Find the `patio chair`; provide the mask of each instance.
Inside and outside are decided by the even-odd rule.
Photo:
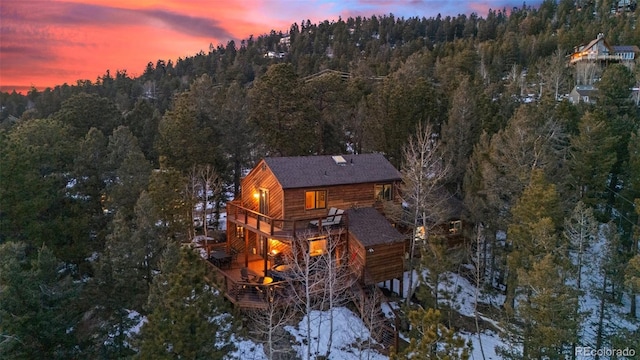
[[[230,253],[232,261],[233,262],[237,262],[238,257],[239,253],[239,251],[234,248],[231,248]]]
[[[250,278],[249,277],[248,269],[246,268],[242,268],[240,272],[241,272],[241,278],[243,282],[251,282]]]
[[[339,210],[337,208],[333,207],[331,208],[330,208],[329,212],[326,218],[322,220],[322,221],[323,226],[326,222],[330,222],[334,220],[334,217]],[[319,220],[313,220],[309,223],[315,226],[319,226]]]
[[[329,221],[323,221],[322,226],[331,226],[340,224],[342,217],[343,212],[344,214],[344,210],[340,209],[336,211],[335,216],[333,216],[331,220],[327,219]]]
[[[263,281],[263,277],[256,273],[250,269],[246,268],[242,268],[241,271],[241,277],[244,282],[257,283],[261,284]]]

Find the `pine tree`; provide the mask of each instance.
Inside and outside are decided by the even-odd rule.
[[[114,130],[113,135],[109,137],[108,152],[108,165],[110,169],[110,178],[108,182],[106,206],[113,212],[120,211],[130,219],[133,217],[133,209],[141,191],[147,187],[151,169],[150,163],[145,158],[138,145],[138,141],[129,130],[126,126],[121,126]]]
[[[66,270],[46,246],[42,246],[31,261],[26,253],[27,246],[23,243],[8,242],[0,245],[0,308],[0,332],[2,336],[0,343],[0,357],[10,359],[67,359],[77,357],[76,325],[80,315],[73,303],[81,288],[69,278]]]
[[[122,124],[122,118],[121,113],[110,99],[93,94],[85,93],[79,93],[70,97],[62,103],[60,110],[53,115],[53,118],[62,122],[72,127],[72,133],[77,139],[83,136],[93,127],[99,129],[103,134],[108,135],[112,133],[113,129]]]
[[[468,160],[479,137],[481,124],[479,123],[480,117],[478,116],[471,83],[466,76],[460,83],[452,97],[451,102],[451,107],[447,122],[443,124],[441,129],[444,150],[452,161],[451,183],[457,184],[458,189],[462,184],[467,166]]]
[[[519,276],[522,286],[529,295],[519,301],[517,312],[524,324],[522,333],[523,345],[523,359],[564,359],[574,353],[572,346],[577,342],[577,330],[579,325],[578,308],[578,292],[566,283],[573,277],[566,268],[566,264],[558,263],[557,257],[550,253],[544,256],[541,260],[534,263],[529,271],[519,268]]]
[[[266,73],[256,81],[249,93],[249,98],[251,106],[249,109],[250,121],[257,127],[266,146],[273,154],[283,156],[305,155],[313,152],[314,127],[312,120],[308,115],[304,101],[300,93],[301,81],[290,64],[277,64],[269,67]]]
[[[589,206],[594,207],[602,203],[605,198],[605,191],[612,167],[616,160],[616,154],[615,150],[616,144],[619,139],[617,136],[612,136],[606,124],[602,114],[587,112],[581,119],[578,129],[580,134],[571,137],[570,159],[568,163],[572,180],[572,186],[576,191],[575,196]]]
[[[518,269],[529,270],[533,264],[541,259],[545,254],[552,253],[558,258],[565,254],[567,247],[558,238],[556,234],[561,217],[558,197],[554,186],[546,181],[544,173],[540,170],[534,170],[531,174],[531,181],[517,202],[512,211],[513,217],[508,229],[507,239],[511,246],[507,259],[508,268],[507,291],[507,298],[504,303],[508,306],[513,307],[517,289],[520,287],[518,277]]]
[[[181,249],[178,261],[173,269],[162,268],[163,276],[158,276],[154,281],[153,293],[150,297],[150,313],[147,321],[141,331],[141,340],[139,356],[142,359],[172,359],[176,358],[199,359],[211,359],[220,358],[234,347],[229,341],[232,329],[229,311],[222,295],[212,288],[206,281],[207,270],[206,265],[195,252],[188,249]]]
[[[188,206],[186,200],[185,186],[186,180],[178,171],[172,168],[165,167],[164,163],[161,158],[161,168],[152,172],[149,179],[148,193],[150,200],[152,214],[159,222],[158,231],[163,238],[177,240],[180,235],[185,236],[190,225],[191,210]]]
[[[400,353],[392,353],[390,358],[393,360],[408,359],[445,359],[454,360],[458,359],[463,360],[469,359],[469,353],[471,348],[470,344],[465,344],[464,339],[456,335],[455,330],[448,328],[441,323],[441,315],[438,310],[421,308],[419,309],[410,311],[408,316],[412,329],[411,339],[406,349]]]
[[[89,281],[87,293],[91,299],[90,303],[91,309],[87,312],[91,317],[86,326],[90,328],[89,334],[85,335],[91,340],[91,344],[85,351],[89,356],[108,358],[120,358],[132,355],[133,351],[127,344],[127,331],[139,320],[129,316],[131,311],[141,312],[148,296],[149,285],[145,280],[145,274],[142,267],[145,257],[145,248],[134,239],[132,221],[127,218],[123,211],[119,211],[114,218],[111,232],[107,237],[105,248],[98,261],[94,263],[94,277]]]

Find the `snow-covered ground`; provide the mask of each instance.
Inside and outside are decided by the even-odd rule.
[[[601,234],[598,240],[588,249],[586,259],[595,259],[595,261],[587,261],[582,271],[583,287],[584,294],[580,298],[580,310],[584,315],[584,319],[581,326],[580,341],[579,345],[595,349],[596,341],[596,335],[600,314],[600,300],[597,295],[597,291],[602,287],[603,281],[603,275],[598,270],[601,262],[609,259],[604,259],[598,254],[603,254],[606,242],[605,237]],[[632,320],[628,314],[630,307],[630,297],[625,294],[622,299],[622,303],[617,304],[607,301],[606,308],[603,321],[605,332],[609,334],[618,334],[624,330],[632,331],[638,329],[640,323],[636,320]],[[592,358],[593,357],[586,357],[578,356],[577,360]],[[605,347],[610,347],[610,344],[605,344]],[[640,352],[640,348],[635,350]]]
[[[329,355],[326,359],[345,360],[358,360],[362,359],[377,360],[389,359],[375,350],[370,349],[366,342],[370,339],[369,330],[358,316],[346,308],[338,307],[333,310],[334,324],[331,349],[328,349],[328,342],[331,331],[329,319],[329,311],[313,311],[309,313],[311,336],[314,341],[311,345],[312,358],[316,355]],[[284,328],[293,335],[298,343],[294,347],[300,358],[305,359],[307,354],[306,338],[307,330],[307,320],[305,316],[296,327],[289,326]]]
[[[358,316],[346,308],[334,308],[334,318],[333,341],[330,352],[328,351],[329,319],[328,312],[313,311],[309,316],[311,321],[312,355],[324,355],[329,354],[328,359],[364,359],[382,360],[389,358],[368,347],[366,343],[370,336],[369,331]],[[455,310],[463,316],[473,317],[475,313],[476,287],[468,279],[451,272],[443,274],[438,289],[440,294],[439,303]],[[599,301],[593,288],[602,282],[602,277],[597,270],[596,264],[583,270],[584,295],[580,299],[581,311],[586,314],[581,329],[579,345],[595,349],[595,330],[599,315]],[[494,330],[484,329],[480,334],[465,332],[458,333],[472,344],[471,359],[500,359],[496,348],[509,348],[510,344],[495,331],[502,331],[499,321],[479,312],[481,320],[493,325]],[[609,334],[619,333],[622,329],[633,330],[638,329],[638,321],[633,320],[627,315],[630,299],[624,296],[622,304],[608,304],[609,311],[604,322]],[[259,360],[267,359],[263,346],[251,340],[234,336],[232,340],[237,349],[226,356],[228,360],[252,359]],[[296,339],[292,346],[300,358],[306,358],[306,316],[297,325],[284,328]],[[505,297],[501,294],[488,294],[484,291],[478,291],[478,304],[488,305],[497,308],[504,303]],[[399,304],[395,302],[382,303],[382,311],[388,318],[393,316],[393,309],[399,309]],[[600,254],[606,240],[601,238],[591,249],[591,254]],[[409,272],[403,278],[403,294],[408,294]],[[400,294],[399,282],[395,281],[390,290]],[[414,285],[420,282],[419,276],[414,271]],[[594,357],[577,356],[577,360],[586,360]],[[137,324],[139,328],[144,319]],[[408,340],[402,333],[401,338]]]
[[[263,344],[258,344],[251,340],[240,338],[236,336],[232,336],[231,341],[235,344],[236,350],[226,355],[225,360],[267,360],[268,358],[264,351]]]
[[[496,348],[502,346],[502,347],[506,346],[497,333],[490,331],[480,332],[480,339],[477,334],[461,333],[461,335],[472,343],[472,350],[470,359],[474,360],[483,359],[488,360],[501,359],[496,353]]]

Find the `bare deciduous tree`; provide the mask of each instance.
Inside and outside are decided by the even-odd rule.
[[[224,187],[222,180],[215,169],[211,165],[207,164],[207,165],[200,167],[198,172],[199,178],[201,184],[203,200],[202,203],[202,222],[204,229],[204,235],[208,237],[207,229],[209,222],[209,218],[207,212],[209,208],[210,200],[211,199],[216,210],[215,215],[216,219],[215,223],[218,223],[219,216],[220,200]]]
[[[333,308],[342,305],[347,302],[346,292],[352,285],[355,280],[350,271],[342,249],[341,238],[342,232],[334,233],[323,231],[319,234],[306,233],[298,237],[291,242],[291,252],[285,256],[284,261],[290,267],[287,275],[290,279],[289,293],[292,297],[292,301],[306,317],[306,358],[311,359],[312,350],[311,317],[313,310],[329,310],[330,329],[333,329]],[[327,349],[327,354],[319,354],[319,344],[315,351],[316,355],[328,356],[331,350],[333,331],[330,331]],[[322,318],[317,325],[321,326]]]
[[[433,226],[443,220],[443,211],[448,199],[448,193],[444,187],[450,171],[449,162],[442,158],[442,153],[439,140],[433,130],[432,125],[418,125],[415,137],[410,138],[404,149],[404,163],[402,169],[403,184],[401,190],[403,201],[409,209],[412,215],[409,224],[413,229],[413,235],[410,240],[408,265],[409,275],[407,302],[408,304],[416,288],[413,278],[413,272],[415,268],[414,258],[424,241],[429,238]]]
[[[272,360],[288,356],[290,351],[289,347],[281,347],[279,344],[289,336],[284,328],[293,318],[295,314],[288,301],[268,301],[266,309],[252,310],[243,313],[251,323],[250,331],[256,340],[266,346],[266,354],[269,360]]]
[[[549,57],[541,60],[540,67],[541,78],[540,79],[540,97],[542,97],[543,86],[550,89],[554,92],[554,99],[558,100],[560,88],[564,85],[567,78],[567,70],[564,52],[558,49]]]
[[[594,83],[594,81],[598,76],[600,72],[600,68],[595,63],[589,62],[583,62],[576,63],[576,77],[577,85],[590,85]]]

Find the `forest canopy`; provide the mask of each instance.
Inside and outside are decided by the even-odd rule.
[[[481,281],[489,290],[506,295],[503,312],[523,318],[523,348],[529,358],[543,357],[555,351],[568,354],[578,338],[580,319],[575,312],[578,296],[585,291],[580,279],[583,257],[595,240],[598,227],[608,230],[604,249],[609,259],[598,264],[606,283],[598,289],[603,304],[631,296],[633,317],[637,292],[640,185],[640,110],[638,104],[639,60],[570,66],[568,59],[574,50],[603,34],[609,44],[640,45],[639,8],[617,10],[615,1],[545,0],[537,7],[491,10],[486,14],[401,18],[389,15],[292,24],[289,30],[211,47],[209,52],[167,61],[149,62],[143,74],[134,78],[125,71],[107,72],[95,78],[22,94],[0,92],[0,332],[9,338],[0,341],[0,357],[27,358],[37,354],[50,358],[134,356],[135,351],[119,333],[130,323],[129,310],[168,322],[175,304],[161,301],[163,286],[175,283],[177,296],[188,297],[184,282],[175,272],[188,272],[192,278],[202,277],[204,269],[184,265],[191,257],[176,246],[195,235],[193,209],[198,203],[210,201],[218,217],[226,201],[241,192],[240,177],[262,157],[382,152],[399,170],[411,165],[405,148],[418,129],[433,129],[428,138],[438,143],[439,155],[451,168],[443,182],[447,194],[462,204],[461,218],[475,225],[474,236],[484,239],[476,261],[484,272]],[[568,331],[553,333],[555,342],[546,342],[544,306],[553,307],[567,319]],[[567,94],[586,81],[598,88],[591,101],[570,102]],[[156,354],[159,346],[143,333],[139,348],[146,354]],[[207,300],[213,295],[206,284],[198,283],[198,296]],[[617,341],[606,329],[598,334],[601,344]],[[198,197],[198,189],[213,189],[211,198]],[[213,315],[227,311],[224,304],[216,304]],[[146,335],[164,331],[159,327],[149,325]],[[206,348],[206,354],[218,354],[222,349]],[[531,294],[531,286],[545,291]],[[207,319],[199,311],[193,317]]]

